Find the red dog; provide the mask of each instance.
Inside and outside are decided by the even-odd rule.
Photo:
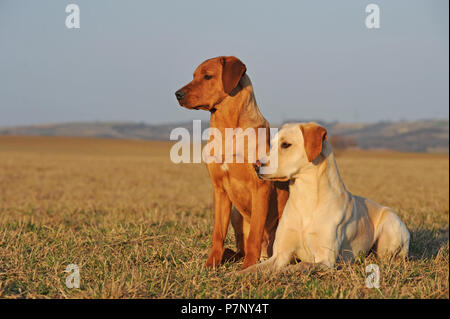
[[[287,183],[265,181],[258,178],[252,163],[226,163],[222,157],[222,163],[211,163],[207,165],[214,189],[214,227],[211,251],[206,262],[206,267],[214,267],[224,260],[224,242],[227,232],[231,213],[231,222],[235,232],[238,257],[244,255],[243,269],[256,263],[260,258],[262,249],[264,255],[268,256],[272,255],[272,248],[276,228],[289,194]],[[219,130],[222,134],[222,145],[225,145],[225,128],[254,128],[257,136],[259,128],[266,128],[266,147],[269,148],[269,124],[261,114],[258,108],[250,79],[246,74],[246,67],[238,58],[231,56],[222,56],[204,61],[195,71],[193,80],[175,93],[177,99],[180,105],[189,109],[201,109],[211,111],[210,126]],[[244,152],[249,153],[246,143]],[[232,210],[232,203],[238,211]]]

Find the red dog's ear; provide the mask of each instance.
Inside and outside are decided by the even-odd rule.
[[[223,86],[225,93],[230,94],[233,89],[237,86],[241,78],[246,71],[246,67],[240,60],[233,56],[228,57],[221,57],[222,69],[222,80]]]
[[[318,157],[322,150],[322,142],[327,139],[327,132],[325,128],[316,124],[300,124],[299,126],[304,138],[304,145],[305,149],[309,162],[311,162]]]

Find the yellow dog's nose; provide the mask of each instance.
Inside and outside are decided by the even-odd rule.
[[[261,166],[261,162],[258,160],[256,160],[256,161],[253,165],[254,168],[257,173],[258,173]]]

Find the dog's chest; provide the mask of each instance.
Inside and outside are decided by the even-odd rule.
[[[253,180],[256,176],[252,167],[251,164],[223,163],[212,163],[207,165],[213,184],[215,188],[223,188],[232,202],[238,209],[242,213],[247,214],[251,214],[252,193],[251,191],[254,186],[254,182]],[[251,176],[253,172],[255,176]]]

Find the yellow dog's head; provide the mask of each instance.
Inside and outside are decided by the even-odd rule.
[[[309,165],[321,154],[323,142],[327,139],[327,133],[326,129],[316,123],[293,123],[284,125],[271,141],[271,150],[270,154],[256,163],[255,169],[259,177],[263,179],[270,180],[286,181],[289,180],[307,166]],[[275,168],[273,173],[266,174],[260,173],[261,167],[270,166],[273,165]]]

